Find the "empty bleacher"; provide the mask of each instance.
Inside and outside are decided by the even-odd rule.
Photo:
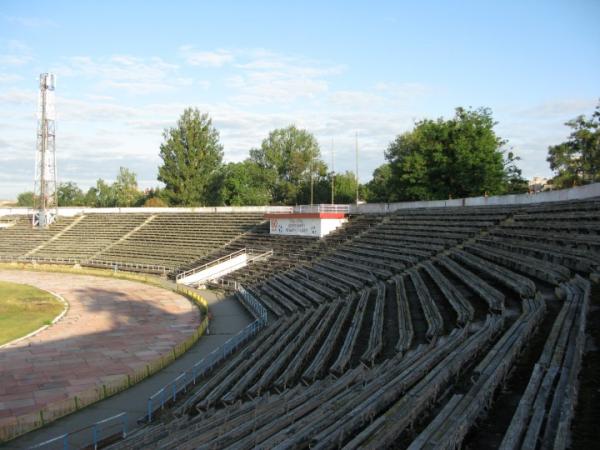
[[[59,218],[57,222],[44,230],[33,229],[26,217],[19,217],[15,226],[0,229],[0,255],[8,259],[25,258],[52,261],[66,261],[89,265],[93,264],[150,267],[160,266],[170,271],[215,251],[241,235],[249,232],[265,221],[260,213],[116,213],[89,213],[71,218]]]
[[[273,249],[274,256],[227,275],[219,285],[230,289],[241,284],[269,310],[269,325],[187,393],[185,401],[159,416],[158,420],[113,446],[116,448],[477,448],[473,443],[492,428],[496,446],[507,448],[566,448],[576,402],[576,386],[585,340],[586,315],[592,301],[590,283],[600,272],[600,200],[591,200],[535,205],[406,209],[387,215],[353,215],[348,223],[324,239],[272,236],[260,216],[234,217],[195,217],[182,214],[141,215],[119,225],[119,237],[99,234],[105,242],[64,251],[74,257],[164,265],[176,273],[243,248]],[[74,245],[79,231],[92,224],[84,218],[67,230],[69,220],[48,231],[47,244],[41,240],[29,243],[19,252],[1,240],[12,229],[0,230],[0,251],[54,256],[62,245]],[[516,369],[527,382],[523,389],[503,390]],[[487,417],[500,401],[508,411],[503,421]]]
[[[49,229],[37,230],[32,230],[31,217],[23,216],[9,216],[13,225],[7,228],[0,228],[0,259],[8,260],[27,255],[37,248],[46,244],[58,235],[73,222],[74,218],[60,217]]]

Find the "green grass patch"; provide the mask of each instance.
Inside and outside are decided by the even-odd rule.
[[[64,304],[51,294],[31,286],[26,285],[0,281],[0,345],[21,337],[43,326],[51,323],[53,319],[61,313],[64,308]]]

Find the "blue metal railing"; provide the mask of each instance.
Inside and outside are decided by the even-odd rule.
[[[29,448],[44,450],[68,450],[73,448],[91,447],[96,450],[102,442],[109,440],[122,439],[127,436],[128,428],[128,416],[126,412],[123,412],[99,421],[91,425],[81,429],[61,435],[38,444]],[[88,436],[91,431],[91,444]]]
[[[267,311],[257,298],[239,284],[237,289],[240,295],[241,302],[251,313],[255,317],[254,321],[229,339],[225,343],[188,369],[148,398],[145,416],[139,421],[151,422],[156,411],[163,409],[167,403],[175,403],[179,394],[186,391],[213,370],[218,365],[248,340],[259,332],[267,323]]]
[[[265,326],[267,322],[267,312],[263,305],[248,291],[240,284],[237,289],[241,296],[242,302],[250,312],[254,315],[255,319],[260,320]]]

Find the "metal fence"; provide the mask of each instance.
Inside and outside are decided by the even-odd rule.
[[[64,450],[84,448],[89,448],[98,449],[101,445],[108,444],[123,439],[127,436],[128,428],[128,416],[126,412],[123,412],[99,421],[91,425],[75,431],[64,434],[35,445],[30,449],[51,450]]]
[[[252,294],[240,285],[238,289],[242,303],[251,313],[255,318],[255,320],[208,355],[153,394],[147,399],[146,414],[137,421],[150,423],[157,412],[166,406],[175,403],[180,396],[194,386],[198,381],[212,372],[223,361],[267,325],[267,312],[263,305]],[[58,436],[32,447],[36,449],[51,450],[91,447],[95,449],[104,444],[126,438],[128,430],[128,417],[126,412],[122,412],[114,416],[104,419],[84,428]]]
[[[247,290],[240,284],[237,289],[243,304],[256,319],[204,358],[195,364],[148,398],[145,416],[139,420],[146,422],[151,422],[156,412],[163,409],[167,405],[175,403],[180,396],[195,386],[198,380],[203,378],[210,373],[229,356],[267,325],[267,312],[263,305]]]
[[[113,261],[89,260],[85,260],[74,258],[54,258],[33,256],[27,257],[22,256],[18,257],[4,256],[0,256],[0,262],[6,262],[40,264],[73,265],[79,264],[80,266],[103,268],[110,269],[116,271],[146,272],[166,275],[171,269],[164,266],[123,262]]]
[[[350,205],[320,204],[315,205],[304,205],[292,206],[274,207],[270,207],[267,209],[267,213],[274,214],[307,213],[349,213],[350,209]]]
[[[181,279],[199,272],[215,265],[217,265],[223,262],[228,261],[236,257],[247,253],[246,247],[212,261],[202,265],[186,271],[179,273],[176,277],[177,282]]]

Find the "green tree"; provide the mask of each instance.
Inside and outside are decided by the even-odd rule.
[[[95,207],[115,207],[117,203],[117,199],[113,187],[114,186],[107,183],[102,179],[97,179],[95,190],[96,196],[94,204]]]
[[[494,124],[490,109],[482,108],[476,110],[457,108],[454,117],[448,120],[440,118],[436,120],[425,119],[417,122],[414,129],[397,137],[389,146],[386,152],[386,157],[391,167],[390,197],[393,201],[442,199],[503,193],[506,189],[506,175],[504,165],[502,147],[505,143],[493,130]]]
[[[17,205],[21,207],[33,207],[34,201],[34,193],[32,192],[22,192],[24,193],[19,194],[17,198]]]
[[[97,206],[98,189],[92,185],[85,194],[83,199],[83,203],[84,205],[89,207],[93,207]]]
[[[147,207],[166,207],[168,206],[166,202],[164,201],[159,197],[150,197],[145,200],[142,206]]]
[[[57,191],[58,201],[58,206],[79,206],[84,205],[84,195],[81,189],[73,182],[67,182],[63,183],[60,183]]]
[[[506,187],[505,194],[519,194],[528,192],[529,188],[528,181],[522,177],[522,170],[517,166],[516,162],[520,160],[520,157],[516,156],[511,150],[506,155],[504,162],[505,179]]]
[[[368,202],[386,202],[393,201],[390,194],[392,172],[390,163],[385,163],[374,170],[372,179],[366,185],[366,198]]]
[[[268,183],[261,168],[255,162],[248,159],[242,162],[236,163],[230,163],[224,166],[219,181],[218,189],[220,189],[219,197],[222,204],[234,206],[267,205],[271,202],[271,194]]]
[[[115,198],[115,205],[121,207],[130,207],[136,205],[136,204],[142,195],[138,189],[137,178],[134,172],[124,167],[120,167],[119,172],[115,181],[112,186],[113,194]]]
[[[301,194],[311,182],[311,177],[313,184],[318,181],[318,177],[326,172],[326,166],[320,158],[320,150],[316,138],[309,132],[292,125],[286,128],[277,129],[270,132],[268,137],[263,140],[260,148],[250,150],[250,158],[263,172],[264,178],[270,187],[272,202],[276,204],[289,204],[308,202]]]
[[[347,172],[335,174],[335,179],[333,173],[319,173],[314,182],[314,193],[313,204],[327,204],[331,203],[332,180],[333,181],[334,191],[334,202],[337,204],[346,204],[355,203],[356,199],[356,178],[354,172],[346,171]],[[304,203],[308,204],[310,201],[310,184],[303,184],[299,193],[300,203]],[[359,197],[364,199],[364,187],[359,184]]]
[[[213,182],[212,178],[216,176],[222,164],[223,148],[219,141],[219,132],[212,126],[212,122],[207,114],[201,114],[198,109],[187,108],[180,117],[175,127],[167,129],[163,132],[164,141],[160,147],[160,156],[163,162],[159,169],[158,180],[165,184],[164,192],[170,203],[174,205],[202,205],[208,203],[208,189]]]
[[[164,197],[163,191],[158,187],[154,188],[146,189],[142,194],[141,192],[134,206],[157,207],[164,207],[168,206],[168,204]]]
[[[572,120],[568,121],[565,125],[573,129],[567,141],[557,145],[549,147],[547,160],[550,164],[551,169],[557,173],[552,183],[558,188],[565,188],[600,181],[600,101],[590,119],[581,115]]]
[[[355,203],[356,201],[357,180],[355,174],[347,170],[345,173],[339,173],[335,175],[334,184],[334,195],[335,193],[334,202],[337,204],[346,204]],[[359,197],[360,195],[360,185],[359,187]]]

